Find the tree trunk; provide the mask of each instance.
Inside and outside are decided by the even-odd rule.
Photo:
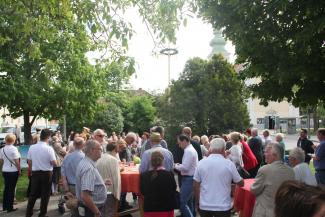
[[[317,112],[317,105],[314,109],[313,114],[314,129],[314,133],[315,132],[318,130],[319,126],[319,122]]]
[[[30,145],[32,142],[31,128],[32,124],[30,122],[29,113],[28,111],[24,111],[23,113],[24,121],[24,140],[26,145]]]

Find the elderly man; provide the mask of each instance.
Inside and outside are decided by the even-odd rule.
[[[84,147],[84,139],[81,137],[76,137],[73,142],[74,151],[66,156],[63,161],[61,167],[61,173],[63,188],[66,194],[70,197],[74,197],[75,195],[76,175],[75,173],[78,165],[80,162],[85,156],[85,155],[82,150]],[[72,210],[71,212],[72,216],[78,216],[77,211],[78,210]]]
[[[251,177],[255,177],[260,166],[263,160],[263,155],[262,142],[259,136],[258,135],[258,129],[256,128],[252,128],[251,131],[251,136],[253,136],[249,139],[248,144],[250,148],[255,156],[258,162],[257,166],[254,168],[248,171],[251,175]]]
[[[164,157],[164,161],[163,162],[164,168],[168,171],[172,171],[174,167],[173,158],[173,156],[171,152],[161,146],[161,135],[158,133],[152,133],[150,136],[151,149],[147,150],[143,153],[141,163],[139,169],[140,173],[143,173],[151,169],[151,156],[153,152],[158,151],[162,153]]]
[[[199,162],[194,175],[194,187],[196,203],[197,208],[199,204],[199,212],[201,217],[211,217],[215,216],[226,217],[231,217],[231,184],[235,183],[240,186],[244,185],[243,179],[240,176],[234,164],[229,160],[225,158],[225,152],[226,144],[224,140],[220,138],[216,138],[211,141],[209,151],[209,156],[205,158]]]
[[[113,217],[116,215],[118,206],[118,202],[120,198],[121,188],[121,181],[119,163],[117,157],[110,154],[111,153],[112,145],[108,143],[107,148],[107,152],[103,154],[96,164],[98,170],[104,181],[105,180],[111,180],[112,184],[109,186],[107,186],[107,198],[105,203],[104,212],[104,216],[107,217]]]
[[[106,148],[107,144],[104,138],[105,138],[106,134],[104,131],[105,130],[100,129],[96,129],[93,133],[93,139],[99,142],[99,144],[101,144],[104,154],[106,152]]]
[[[253,217],[274,217],[274,201],[275,195],[280,185],[285,181],[290,180],[294,180],[295,177],[293,169],[283,164],[284,149],[277,143],[269,143],[265,148],[265,160],[267,164],[259,169],[254,183],[251,187],[251,192],[256,196],[256,200],[253,215]]]
[[[292,149],[289,154],[289,162],[290,164],[293,168],[295,174],[295,178],[297,181],[304,182],[304,183],[309,185],[316,186],[317,184],[315,177],[312,173],[307,163],[305,163],[305,155],[304,151],[300,148],[296,147],[297,148]]]
[[[196,150],[195,150],[190,142],[190,138],[186,135],[183,134],[178,137],[178,143],[180,147],[184,150],[184,154],[182,159],[182,163],[180,165],[179,163],[175,164],[175,169],[179,171],[180,171],[182,177],[180,191],[180,210],[182,214],[183,217],[193,217],[195,212],[193,205],[194,205],[193,196],[193,187],[192,189],[193,181],[193,177],[197,166],[198,160],[198,155]]]
[[[281,145],[285,152],[285,149],[286,151],[284,140],[284,134],[280,133],[277,133],[275,136],[275,141]]]
[[[317,137],[320,143],[316,148],[315,153],[315,155],[313,155],[313,160],[314,166],[316,171],[315,176],[318,184],[323,185],[325,185],[325,128],[319,128],[317,132]]]
[[[41,198],[40,212],[39,216],[41,217],[46,216],[47,212],[47,208],[50,196],[51,184],[53,167],[57,165],[54,149],[48,145],[49,140],[52,132],[48,129],[42,129],[40,136],[40,140],[37,144],[30,146],[27,156],[29,167],[32,171],[31,174],[31,188],[26,211],[26,217],[31,217],[33,214],[33,208],[35,204],[36,200],[40,195]]]
[[[98,171],[96,167],[96,162],[101,156],[102,152],[102,148],[100,143],[95,140],[88,140],[85,145],[85,156],[80,162],[76,170],[76,196],[80,202],[78,206],[79,216],[96,217],[103,216],[104,212],[104,206],[106,199],[107,195],[105,183]]]
[[[161,139],[160,144],[163,148],[168,149],[168,147],[167,143],[164,139],[164,128],[161,126],[154,126],[156,127],[152,127],[150,130],[151,133],[159,133],[161,137]],[[141,156],[142,158],[143,153],[147,150],[149,150],[152,146],[152,144],[150,140],[146,140],[146,142],[142,144],[141,149],[140,157]]]
[[[265,130],[264,129],[263,134],[261,138],[262,140],[263,150],[266,146],[267,145],[272,142],[272,137],[271,139],[269,130]]]
[[[122,150],[120,150],[119,155],[120,160],[123,162],[128,162],[132,161],[132,156],[131,151],[132,145],[137,139],[137,135],[135,133],[131,132],[129,132],[124,139],[126,143],[126,147]]]
[[[313,154],[314,152],[313,146],[314,146],[313,142],[312,141],[308,139],[308,135],[307,129],[301,129],[300,134],[300,136],[297,142],[297,147],[299,147],[303,149],[305,153],[305,161],[308,165],[311,159],[311,156],[308,154]]]

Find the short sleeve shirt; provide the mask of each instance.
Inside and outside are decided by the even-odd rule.
[[[40,140],[37,144],[33,145],[30,146],[27,156],[27,159],[32,161],[32,171],[51,171],[53,170],[53,166],[51,162],[56,160],[54,149],[46,143],[41,141]]]
[[[214,211],[227,211],[231,209],[231,186],[232,182],[239,183],[242,179],[238,173],[234,163],[219,154],[210,154],[208,157],[200,161],[194,175],[194,180],[200,183],[200,200],[199,202],[201,210]]]
[[[76,176],[76,195],[79,200],[82,201],[81,196],[81,192],[83,191],[87,191],[91,192],[91,195],[94,203],[98,205],[104,204],[107,196],[106,187],[104,181],[99,173],[99,171],[97,170],[95,162],[90,159],[91,158],[85,157],[80,161],[80,162],[78,166],[77,165]]]
[[[324,170],[325,168],[325,141],[321,141],[319,145],[317,147],[315,151],[315,156],[319,158],[319,160],[314,160],[313,163],[314,161],[314,166],[316,170]]]
[[[5,172],[16,172],[18,171],[16,167],[13,163],[15,163],[14,160],[21,158],[17,148],[18,147],[16,147],[12,145],[6,145],[1,149],[0,150],[0,159],[2,159],[4,161],[2,171]]]

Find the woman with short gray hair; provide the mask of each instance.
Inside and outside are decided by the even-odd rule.
[[[317,184],[315,177],[312,173],[307,163],[305,163],[305,152],[301,148],[297,147],[293,149],[292,149],[289,154],[289,162],[292,167],[293,167],[295,174],[295,179],[306,184],[316,186]]]

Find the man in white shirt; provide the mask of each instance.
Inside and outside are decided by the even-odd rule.
[[[39,196],[41,197],[40,212],[39,216],[41,217],[46,216],[48,203],[49,202],[51,186],[53,166],[57,166],[55,154],[53,148],[48,145],[48,142],[52,132],[48,129],[42,129],[40,136],[40,140],[37,144],[30,146],[27,157],[28,161],[28,164],[31,169],[31,191],[29,196],[27,208],[26,213],[26,217],[31,217],[33,214],[33,208],[36,200]]]
[[[312,173],[307,163],[305,163],[305,152],[301,148],[297,147],[293,149],[292,149],[289,154],[289,162],[291,166],[292,166],[295,174],[295,179],[308,185],[316,186],[317,184],[315,176]]]
[[[180,210],[182,214],[183,217],[193,217],[195,212],[194,208],[193,197],[193,178],[198,162],[198,155],[196,151],[193,147],[190,142],[190,138],[186,135],[183,134],[178,137],[178,143],[180,147],[184,150],[184,154],[182,158],[182,162],[180,165],[179,163],[175,164],[175,169],[179,171],[181,171],[180,172],[182,176],[182,182],[180,190]]]
[[[232,163],[229,159],[225,159],[225,153],[226,145],[225,141],[221,138],[216,138],[211,141],[209,151],[209,156],[199,162],[194,175],[194,188],[196,203],[196,207],[199,208],[199,212],[201,217],[213,217],[211,216],[230,217],[231,215],[231,186],[232,182],[233,182],[240,186],[244,185],[243,179],[240,176],[233,162]]]

